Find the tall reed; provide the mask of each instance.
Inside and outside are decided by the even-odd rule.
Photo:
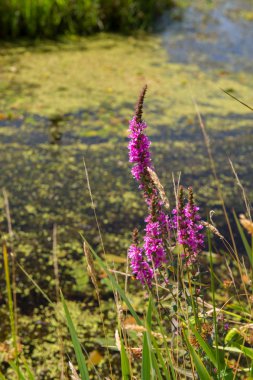
[[[172,5],[172,0],[162,0],[158,1],[152,0],[122,0],[118,1],[110,0],[107,1],[97,0],[1,0],[0,5],[0,37],[7,38],[14,38],[23,36],[33,38],[54,38],[59,35],[68,33],[85,35],[100,31],[117,31],[127,33],[137,29],[149,29],[157,16],[161,14],[164,10]]]

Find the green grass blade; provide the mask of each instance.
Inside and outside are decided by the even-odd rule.
[[[81,346],[79,342],[75,328],[72,320],[66,303],[62,294],[61,292],[61,298],[67,323],[68,328],[71,336],[72,343],[74,348],[77,361],[81,377],[82,380],[89,380],[89,376],[88,371],[83,353],[82,352]]]
[[[17,337],[16,332],[15,318],[14,311],[14,306],[12,296],[11,283],[10,279],[9,266],[9,261],[8,256],[7,247],[5,242],[3,242],[3,251],[4,267],[6,286],[7,295],[9,311],[10,324],[11,328],[12,343],[15,351],[15,356],[16,364],[12,362],[15,367],[16,372],[19,380],[23,380],[22,375],[19,368],[18,357]]]
[[[160,319],[160,317],[156,307],[154,303],[152,298],[150,298],[150,299],[152,303],[152,309],[159,326],[160,332],[163,338],[163,341],[166,352],[166,358],[168,361],[172,377],[173,380],[177,380],[177,376],[175,372],[173,362],[172,364],[171,356],[167,342],[165,333],[164,328]],[[154,341],[153,344],[155,344]]]
[[[121,361],[122,379],[124,380],[128,380],[131,378],[131,374],[130,369],[129,360],[125,349],[123,340],[121,338]]]
[[[218,367],[217,369],[218,377],[220,374],[220,352],[218,348],[218,336],[217,317],[216,311],[215,284],[214,272],[213,261],[212,251],[211,240],[210,232],[209,229],[207,233],[208,237],[208,244],[210,261],[210,265],[211,283],[212,303],[213,309],[213,315],[214,333],[215,349],[216,359]]]
[[[218,361],[217,361],[215,353],[212,347],[209,346],[201,336],[198,331],[194,328],[192,328],[192,332],[193,332],[199,344],[203,350],[206,354],[208,358],[213,364],[218,370]]]
[[[111,282],[111,283],[116,291],[117,289],[117,291],[126,304],[130,312],[135,319],[138,325],[144,325],[135,311],[124,291],[118,284],[115,279],[113,275],[112,275],[103,261],[96,253],[89,244],[82,236],[82,237],[90,249],[93,255],[94,255],[100,266],[106,273]]]
[[[197,372],[199,376],[200,380],[212,380],[211,376],[210,375],[204,365],[201,359],[194,349],[191,345],[185,332],[185,330],[183,333],[186,344],[188,348],[190,354],[192,358]]]
[[[141,378],[143,380],[149,380],[150,378],[151,360],[151,355],[149,349],[147,334],[146,331],[143,335],[143,346],[142,359]]]
[[[253,349],[248,347],[246,347],[242,345],[241,344],[240,348],[243,353],[252,360],[253,360]]]
[[[150,293],[149,300],[148,309],[146,318],[146,322],[147,326],[151,329],[152,319],[152,301],[151,297],[152,297]]]
[[[151,324],[151,314],[152,316],[151,309],[151,298],[150,296],[149,302],[148,311],[146,319],[146,333],[145,333],[147,341],[147,354],[149,355],[149,359],[150,366],[149,377],[147,378],[152,380],[157,379],[162,380],[163,378],[158,364],[157,359],[152,346],[152,335],[150,326]]]
[[[163,356],[161,354],[160,350],[154,337],[150,337],[152,338],[152,343],[154,347],[158,360],[163,370],[164,374],[166,380],[171,380],[170,372],[169,371],[168,367],[165,362]]]
[[[253,267],[253,259],[252,250],[249,244],[243,229],[238,219],[237,215],[233,211],[234,216],[237,226],[239,232],[245,249],[249,258],[252,269]]]
[[[150,346],[151,360],[152,358],[151,364],[152,362],[151,371],[151,379],[165,380],[164,379],[162,376],[157,360],[155,355],[151,347]],[[151,342],[150,345],[151,346]]]
[[[27,379],[23,373],[17,365],[12,361],[9,362],[9,363],[11,367],[18,376],[18,379],[21,380],[27,380]]]
[[[24,357],[23,359],[23,363],[27,373],[28,377],[29,380],[36,380],[34,375],[31,370],[28,364],[25,359]]]
[[[0,372],[0,380],[7,380],[5,376]]]
[[[12,335],[13,346],[15,350],[15,356],[17,357],[18,352],[17,347],[17,341],[15,324],[14,309],[13,303],[11,286],[9,268],[9,264],[7,248],[5,242],[3,244],[3,252],[4,266],[5,278],[7,295],[9,311],[10,324],[11,328],[11,337]]]
[[[153,349],[157,357],[158,364],[160,364],[160,366],[163,370],[164,375],[166,379],[166,380],[170,380],[170,375],[168,371],[167,366],[164,360],[157,343],[155,338],[152,334],[152,330],[151,326],[152,322],[153,306],[153,302],[151,293],[150,292],[148,309],[146,317],[146,324],[151,344],[153,345]],[[147,339],[147,335],[148,334],[144,334],[143,339],[143,359],[144,357],[144,346],[147,350],[148,348],[149,359],[150,361],[150,359],[152,355],[150,355],[151,353],[149,349],[148,340],[145,341],[145,335]],[[142,369],[144,365],[144,362],[142,362]],[[147,342],[147,347],[145,347],[145,342],[146,344]],[[144,379],[148,378],[144,376],[143,379]],[[150,344],[151,349],[152,351],[152,347]],[[150,362],[149,361],[149,366],[150,366]]]

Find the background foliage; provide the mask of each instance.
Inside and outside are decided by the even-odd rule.
[[[171,0],[77,0],[2,0],[0,3],[0,23],[1,25],[0,36],[6,38],[13,38],[23,36],[53,38],[60,34],[71,33],[85,35],[100,31],[114,31],[128,33],[134,30],[139,29],[149,30],[155,20],[164,10],[172,5]]]

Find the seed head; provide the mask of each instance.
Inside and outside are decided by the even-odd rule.
[[[135,112],[136,120],[139,124],[140,123],[142,122],[142,118],[143,108],[144,100],[147,89],[147,85],[145,85],[142,90],[139,96],[139,98],[136,105]]]

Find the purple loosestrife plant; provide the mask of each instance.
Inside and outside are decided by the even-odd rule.
[[[150,142],[145,132],[147,125],[142,119],[143,104],[147,86],[145,86],[140,95],[136,108],[134,117],[130,122],[129,129],[130,133],[129,152],[129,161],[134,164],[132,171],[133,176],[139,184],[139,188],[143,191],[144,198],[148,207],[148,215],[145,219],[146,224],[142,247],[134,240],[128,251],[132,271],[135,276],[142,284],[151,287],[156,270],[160,271],[164,265],[168,263],[168,257],[171,252],[170,236],[172,231],[176,229],[177,242],[183,246],[182,258],[187,265],[194,263],[203,247],[204,237],[201,231],[203,227],[198,213],[199,209],[194,203],[192,188],[189,188],[188,204],[184,205],[183,192],[183,188],[180,187],[177,208],[172,211],[173,216],[171,218],[163,211],[164,199],[153,179],[149,171],[153,168],[150,151]],[[167,281],[166,276],[162,277]]]
[[[148,125],[142,119],[143,104],[147,86],[145,86],[142,91],[138,100],[134,117],[130,122],[129,128],[130,132],[129,152],[129,161],[134,164],[132,171],[133,176],[137,181],[142,192],[143,190],[144,198],[148,206],[149,214],[145,220],[146,224],[143,248],[139,248],[136,244],[131,245],[128,252],[131,267],[134,274],[143,284],[146,283],[150,288],[152,279],[154,275],[154,269],[159,268],[162,264],[166,262],[166,250],[164,242],[166,238],[165,236],[168,229],[168,218],[162,210],[163,203],[160,198],[157,190],[149,174],[148,168],[153,168],[149,149],[151,144],[144,132]],[[143,279],[144,274],[147,277],[145,283]],[[146,258],[143,259],[144,254]]]

